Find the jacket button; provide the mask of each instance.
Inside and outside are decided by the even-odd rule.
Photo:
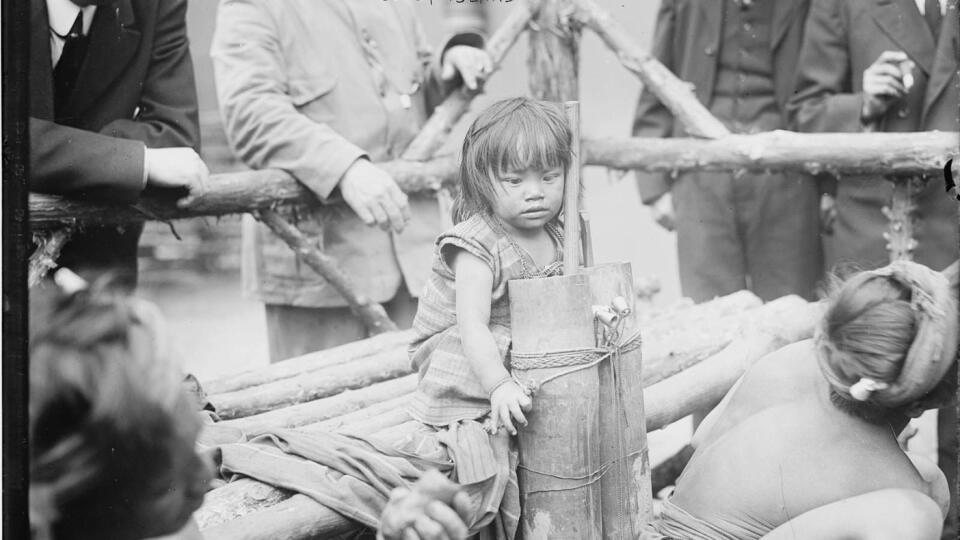
[[[705,54],[709,56],[713,56],[716,52],[716,48],[715,47],[711,45],[712,46],[707,46],[704,50]]]
[[[900,118],[905,118],[909,115],[909,111],[907,107],[901,107],[897,112],[897,116]]]

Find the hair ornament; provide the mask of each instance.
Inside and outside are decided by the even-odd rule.
[[[873,392],[886,389],[888,385],[887,383],[876,381],[872,379],[864,377],[859,379],[860,380],[850,386],[849,391],[850,396],[854,399],[862,402],[868,400]]]

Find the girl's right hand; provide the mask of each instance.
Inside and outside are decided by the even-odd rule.
[[[533,402],[515,381],[508,381],[495,389],[491,394],[491,416],[493,433],[498,432],[500,425],[504,426],[511,435],[516,435],[517,431],[511,419],[523,426],[527,426],[527,421],[522,411],[529,411]]]

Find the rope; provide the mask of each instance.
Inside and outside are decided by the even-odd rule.
[[[576,490],[593,484],[602,479],[613,467],[613,465],[621,463],[627,459],[643,453],[646,450],[638,450],[626,455],[609,461],[603,464],[596,470],[581,476],[567,476],[536,470],[520,464],[518,468],[533,474],[563,480],[587,480],[586,482],[569,487],[562,487],[527,491],[531,493],[558,492]]]

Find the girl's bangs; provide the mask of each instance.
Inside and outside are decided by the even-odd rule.
[[[498,175],[510,172],[519,172],[529,170],[547,170],[555,168],[563,168],[569,163],[569,141],[563,125],[553,125],[549,118],[531,118],[519,112],[520,117],[511,122],[503,122],[499,127],[498,133],[491,133],[490,141],[493,158],[490,162],[497,165],[497,170],[491,171]]]

